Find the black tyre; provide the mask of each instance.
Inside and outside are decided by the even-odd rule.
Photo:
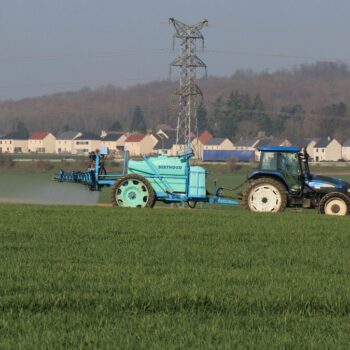
[[[323,196],[321,200],[320,201],[318,209],[319,213],[326,215],[337,216],[344,216],[349,215],[350,207],[350,202],[349,198],[345,194],[338,192],[332,192]]]
[[[111,189],[111,201],[113,206],[124,207],[139,208],[143,208],[147,207],[152,208],[155,203],[155,194],[153,189],[151,185],[148,180],[143,177],[139,175],[133,174],[129,174],[117,180]]]
[[[255,212],[280,212],[284,211],[287,205],[287,191],[283,183],[272,178],[265,177],[267,178],[259,178],[255,180],[251,180],[248,184],[246,189],[243,194],[242,199],[241,206],[245,209]]]

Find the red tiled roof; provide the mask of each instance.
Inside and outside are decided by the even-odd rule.
[[[128,138],[124,141],[127,142],[139,142],[144,139],[145,135],[140,133],[137,133],[133,134],[127,137]]]
[[[32,140],[42,140],[50,133],[48,132],[36,132],[32,134],[29,139]]]
[[[209,133],[209,132],[205,130],[199,137],[199,141],[204,145],[205,144],[214,137]]]

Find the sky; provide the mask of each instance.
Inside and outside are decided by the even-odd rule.
[[[209,75],[228,76],[240,69],[267,70],[290,69],[299,64],[330,60],[341,60],[350,64],[350,47],[348,41],[350,1],[346,0],[149,0],[1,0],[0,7],[0,100],[38,96],[66,90],[77,90],[85,86],[94,87],[109,84],[125,87],[149,81],[168,79],[169,62],[177,56],[178,51],[172,52],[172,36],[174,31],[167,18],[172,17],[189,24],[207,19],[210,25],[202,31],[205,37],[205,51],[197,53],[207,65]],[[173,79],[177,78],[177,72],[173,71]]]

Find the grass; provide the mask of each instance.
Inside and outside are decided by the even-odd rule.
[[[209,210],[170,209],[136,210],[88,207],[13,205],[0,205],[0,348],[33,349],[89,348],[154,349],[204,348],[311,349],[347,348],[350,340],[350,279],[350,218],[339,218],[290,212],[274,215],[250,214],[239,209]]]

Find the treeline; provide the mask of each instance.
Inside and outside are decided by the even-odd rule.
[[[224,78],[210,77],[206,80],[201,80],[199,84],[204,94],[205,104],[198,108],[199,125],[201,129],[208,128],[217,136],[226,136],[236,139],[242,137],[254,137],[261,134],[287,137],[293,139],[306,136],[335,136],[341,140],[350,137],[350,118],[348,108],[350,104],[350,72],[346,64],[340,63],[321,63],[298,66],[293,71],[284,71],[256,73],[252,71],[239,71],[230,77]],[[102,129],[117,129],[130,130],[139,128],[135,120],[142,120],[142,129],[148,128],[155,129],[161,124],[176,126],[178,96],[172,95],[178,83],[167,81],[161,81],[136,86],[125,89],[109,85],[93,90],[87,87],[75,92],[67,92],[35,98],[28,98],[17,101],[4,101],[0,103],[0,133],[10,132],[18,127],[18,123],[22,122],[29,131],[50,130],[57,133],[63,130],[73,129],[96,132]]]
[[[340,139],[350,138],[350,120],[347,105],[343,102],[335,103],[317,108],[308,112],[304,108],[301,104],[289,105],[281,107],[280,110],[269,110],[260,95],[256,95],[253,100],[248,94],[242,94],[237,91],[229,94],[226,98],[220,97],[213,103],[212,109],[208,121],[208,129],[218,136],[225,137],[229,137],[234,139],[241,138],[246,138],[258,136],[282,136],[292,140],[297,140],[303,137],[310,136],[334,136]]]

